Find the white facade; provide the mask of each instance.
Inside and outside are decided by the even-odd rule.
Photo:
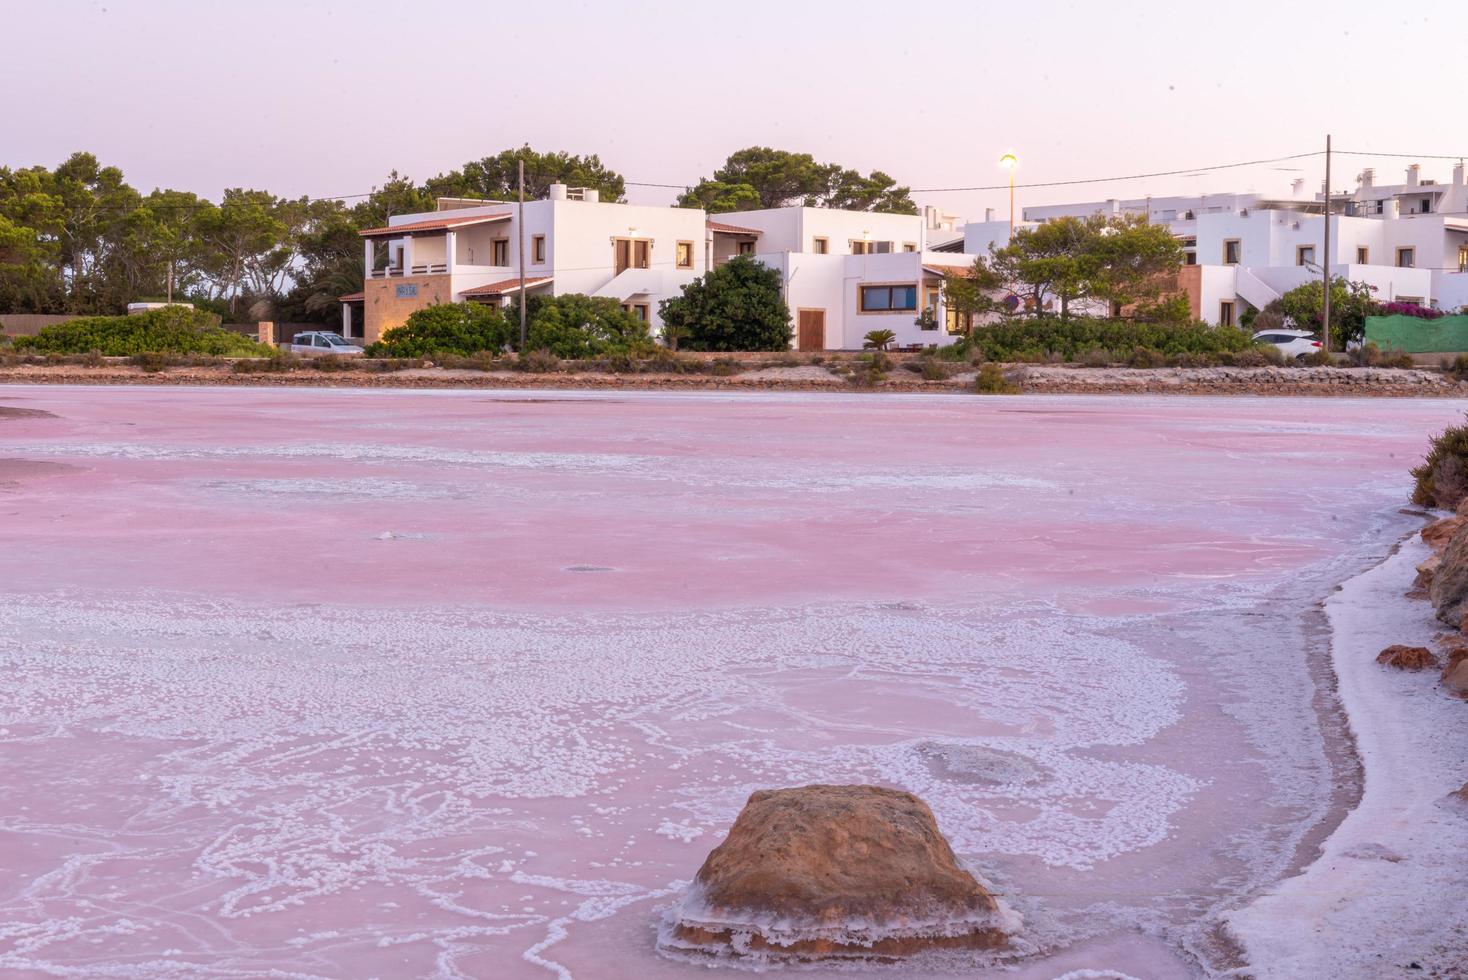
[[[1151,223],[1165,224],[1183,245],[1189,264],[1201,266],[1195,313],[1206,322],[1236,321],[1249,306],[1260,308],[1295,287],[1320,276],[1327,261],[1332,274],[1371,285],[1379,302],[1405,301],[1454,311],[1468,303],[1468,185],[1463,164],[1458,164],[1447,184],[1421,180],[1416,166],[1408,169],[1404,184],[1378,186],[1370,169],[1363,172],[1352,194],[1332,194],[1331,255],[1324,256],[1324,193],[1306,197],[1302,181],[1296,181],[1289,197],[1269,198],[1256,194],[1229,194],[1113,200],[1023,208],[1023,228],[1062,216],[1144,214]],[[965,225],[965,253],[984,254],[1009,242],[1008,221],[989,221]]]
[[[501,305],[514,299],[521,291],[559,295],[575,293],[614,299],[659,329],[658,302],[681,293],[681,287],[707,271],[709,253],[704,213],[700,210],[600,202],[593,191],[573,199],[563,186],[554,185],[547,199],[525,202],[523,237],[525,255],[523,288],[520,279],[521,234],[518,204],[497,202],[463,206],[456,200],[448,210],[392,216],[387,227],[366,232],[368,341],[407,317],[401,310],[373,324],[374,281],[397,279],[406,285],[435,287],[424,292],[440,302],[478,301]]]
[[[719,214],[715,220],[760,232],[753,258],[780,273],[795,329],[793,343],[798,349],[860,349],[868,331],[888,328],[896,335],[896,347],[945,346],[958,339],[949,324],[940,289],[943,272],[967,268],[973,260],[960,254],[924,252],[932,227],[932,216],[891,214],[802,207],[791,207]],[[932,327],[922,328],[917,321],[924,309],[933,309]],[[945,230],[944,240],[954,236]]]

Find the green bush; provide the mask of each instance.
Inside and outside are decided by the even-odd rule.
[[[1136,347],[1128,358],[1128,366],[1132,368],[1149,369],[1165,367],[1167,363],[1167,355],[1155,349],[1146,347]]]
[[[1431,439],[1429,450],[1422,464],[1410,471],[1415,482],[1411,500],[1417,505],[1454,510],[1468,492],[1468,424],[1450,427]]]
[[[260,356],[272,350],[246,336],[221,329],[217,316],[185,306],[171,306],[123,316],[82,317],[44,328],[37,335],[13,338],[15,351],[42,354],[84,354],[95,352],[101,356],[133,357],[143,354],[198,354],[218,356]]]
[[[1450,361],[1444,359],[1443,370],[1451,375],[1458,381],[1468,380],[1468,354],[1458,354]]]
[[[517,369],[527,373],[555,373],[561,370],[561,359],[548,350],[536,349],[519,355],[516,362]]]
[[[662,321],[685,339],[680,346],[692,350],[715,351],[777,351],[789,349],[792,337],[790,313],[782,294],[783,284],[780,273],[746,256],[737,256],[682,287],[682,295],[661,301],[659,308]]]
[[[1090,351],[1132,351],[1142,348],[1168,355],[1235,352],[1253,348],[1253,342],[1249,334],[1237,328],[1212,326],[1202,323],[1177,325],[1098,318],[1072,317],[1063,321],[1056,317],[1015,318],[975,329],[970,336],[944,350],[945,359],[965,360],[977,351],[986,361],[1042,363],[1055,357],[1074,362]]]
[[[527,347],[531,350],[545,350],[559,358],[570,359],[596,358],[607,354],[649,350],[652,346],[647,323],[625,310],[615,299],[575,294],[558,296],[533,296],[527,303]],[[511,307],[507,312],[507,321],[513,325],[518,323],[518,307]]]
[[[159,352],[151,351],[146,351],[133,356],[133,363],[147,373],[160,373],[168,366],[169,360],[167,355]]]
[[[411,314],[403,325],[385,331],[380,340],[367,348],[366,356],[372,358],[414,358],[446,354],[472,355],[484,351],[498,351],[510,344],[512,327],[500,309],[473,303],[452,303],[428,306]]]
[[[991,394],[1010,394],[1018,392],[1018,388],[1005,374],[1001,366],[996,363],[987,363],[981,366],[975,381],[975,390],[980,393]]]

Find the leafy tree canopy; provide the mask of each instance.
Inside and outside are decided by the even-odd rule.
[[[482,351],[500,352],[510,343],[512,327],[501,309],[480,304],[462,302],[432,305],[413,312],[403,325],[387,330],[378,342],[370,345],[366,352],[368,356],[412,358],[443,354],[473,355]]]
[[[1360,342],[1364,337],[1364,323],[1366,316],[1374,314],[1378,305],[1371,295],[1374,288],[1363,282],[1352,282],[1340,277],[1332,277],[1330,290],[1331,306],[1331,347],[1343,351],[1348,343]],[[1290,318],[1298,329],[1319,331],[1323,324],[1323,305],[1324,289],[1320,280],[1313,280],[1285,293],[1279,302],[1284,316]]]
[[[1056,304],[1063,320],[1074,303],[1089,299],[1116,308],[1142,304],[1173,317],[1176,305],[1157,302],[1175,288],[1175,278],[1184,256],[1180,245],[1164,225],[1151,225],[1139,216],[1111,217],[1097,215],[1085,218],[1063,216],[1030,228],[1018,228],[1010,242],[975,260],[969,271],[946,277],[945,290],[950,307],[968,313],[1011,313],[1004,293],[1022,297],[1022,307],[1038,315]]]
[[[866,176],[836,164],[820,164],[809,153],[796,153],[765,147],[750,147],[731,154],[722,167],[678,198],[679,207],[699,207],[715,212],[796,205],[907,214],[918,213],[907,187],[897,186],[895,179],[877,170]]]
[[[580,359],[650,348],[651,341],[647,324],[626,310],[614,299],[576,294],[558,296],[531,296],[526,309],[528,350],[546,350],[560,358]],[[513,325],[518,323],[518,306],[510,308],[506,317]]]
[[[526,145],[467,163],[460,168],[428,180],[424,190],[431,196],[480,198],[494,200],[514,200],[518,194],[518,163],[524,161],[526,200],[534,200],[545,197],[551,184],[558,183],[598,190],[602,201],[619,202],[624,200],[625,184],[623,176],[605,167],[597,155],[578,156],[562,151],[540,153]]]
[[[792,337],[790,313],[782,294],[780,274],[747,256],[738,256],[684,286],[681,295],[660,302],[660,313],[664,323],[674,329],[686,349],[712,351],[789,350]]]

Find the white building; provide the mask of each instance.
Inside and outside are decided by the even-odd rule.
[[[721,214],[718,220],[758,233],[755,259],[780,272],[795,327],[795,347],[800,350],[859,349],[867,332],[882,329],[894,331],[897,347],[943,346],[956,341],[961,322],[945,308],[940,289],[944,272],[966,269],[973,260],[949,253],[927,251],[933,216],[889,214],[804,207],[788,207]],[[925,326],[916,322],[926,308],[934,312]],[[956,235],[944,232],[945,242]]]
[[[437,303],[473,301],[502,305],[522,292],[556,295],[574,293],[613,298],[657,328],[657,302],[680,293],[681,286],[707,271],[712,243],[703,212],[698,210],[599,202],[597,192],[553,185],[546,199],[524,203],[525,278],[520,280],[518,204],[444,199],[436,212],[392,216],[387,226],[362,231],[367,276],[360,299],[364,306],[363,339],[370,344],[417,309]]]
[[[968,266],[963,256],[923,251],[931,230],[948,242],[957,240],[953,217],[934,212],[923,216],[792,207],[706,216],[702,210],[599,202],[596,192],[553,185],[547,198],[524,204],[525,280],[520,280],[518,206],[508,203],[444,199],[436,212],[392,216],[387,226],[362,232],[367,276],[362,293],[343,298],[346,333],[351,336],[351,303],[364,303],[362,338],[369,344],[417,310],[436,303],[471,301],[502,305],[521,293],[576,294],[613,298],[660,330],[659,302],[680,293],[683,286],[736,255],[749,255],[780,273],[795,328],[794,347],[805,350],[860,348],[867,331],[891,328],[899,346],[938,346],[954,341],[960,323],[943,308],[940,289],[943,272]],[[937,325],[919,326],[916,321],[925,308],[932,308]]]
[[[1420,180],[1418,166],[1409,167],[1404,184],[1376,186],[1373,171],[1364,170],[1352,194],[1332,194],[1331,255],[1324,256],[1324,195],[1305,196],[1302,181],[1296,181],[1291,197],[1269,198],[1255,193],[1131,199],[1024,208],[1025,227],[1063,216],[1144,214],[1151,222],[1166,224],[1183,245],[1189,267],[1181,278],[1197,317],[1213,323],[1234,323],[1249,305],[1258,309],[1300,284],[1322,276],[1322,263],[1328,261],[1331,274],[1374,286],[1377,300],[1412,302],[1452,311],[1468,303],[1468,182],[1461,162],[1446,185]],[[1008,221],[989,221],[965,225],[965,252],[983,254],[1008,242]]]

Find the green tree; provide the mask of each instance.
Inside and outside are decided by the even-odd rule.
[[[527,350],[546,350],[560,358],[579,359],[650,348],[651,341],[647,324],[626,310],[614,299],[576,294],[559,296],[531,296],[527,306]],[[510,323],[518,325],[518,306],[511,306],[506,314]]]
[[[385,227],[392,215],[427,212],[435,209],[434,195],[410,178],[393,170],[383,185],[374,187],[368,197],[351,207],[351,218],[359,229]]]
[[[1353,282],[1337,276],[1331,278],[1331,346],[1337,350],[1344,350],[1349,343],[1358,343],[1364,339],[1364,324],[1366,316],[1373,314],[1378,304],[1371,295],[1374,287],[1362,282]],[[1323,323],[1323,286],[1319,280],[1313,280],[1285,293],[1279,303],[1284,315],[1292,320],[1297,329],[1320,331]]]
[[[526,198],[532,200],[543,198],[553,183],[596,189],[602,201],[619,202],[624,199],[625,183],[623,176],[606,167],[596,155],[580,156],[561,151],[540,153],[526,145],[467,163],[462,167],[431,179],[424,186],[430,196],[481,198],[491,200],[514,200],[518,193],[518,163],[524,161]]]
[[[1164,300],[1175,290],[1176,274],[1183,261],[1182,249],[1164,226],[1150,224],[1135,216],[1109,218],[1098,215],[1085,218],[1063,216],[1029,228],[1018,228],[1009,243],[976,260],[963,274],[946,276],[945,289],[950,307],[967,313],[1029,312],[1037,316],[1056,306],[1062,321],[1070,316],[1072,305],[1087,299],[1102,303],[1113,309],[1139,304],[1144,315],[1176,319],[1177,303]],[[1023,300],[1018,308],[1012,310],[1002,294],[1011,293]]]
[[[683,346],[691,350],[725,351],[789,350],[792,337],[790,313],[782,294],[781,274],[748,256],[736,256],[724,264],[685,285],[680,296],[661,301],[659,309],[663,322],[685,332]]]
[[[891,344],[896,340],[896,333],[890,329],[883,328],[870,331],[864,336],[863,349],[886,351]]]
[[[385,331],[380,340],[367,349],[368,356],[412,358],[443,354],[471,355],[484,351],[500,352],[510,343],[512,327],[501,309],[474,303],[451,303],[431,305],[413,312],[402,325]]]
[[[918,213],[907,187],[897,186],[894,179],[877,170],[864,177],[858,172],[835,164],[820,164],[809,153],[797,153],[765,147],[751,147],[733,152],[713,176],[686,190],[677,203],[683,207],[700,207],[713,212],[760,208],[774,208],[797,204],[809,206],[908,214]]]

